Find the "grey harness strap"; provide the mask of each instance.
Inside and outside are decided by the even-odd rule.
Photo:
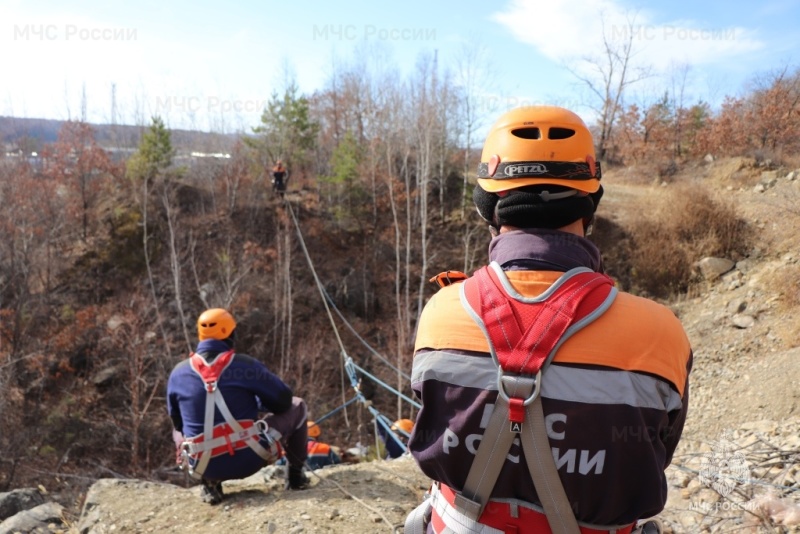
[[[519,435],[527,465],[553,534],[578,534],[580,530],[558,474],[547,436],[540,395],[536,394],[526,408],[526,422],[518,435],[508,430],[508,403],[503,396],[499,395],[466,481],[462,492],[456,494],[455,505],[463,513],[477,520],[488,502],[511,445]],[[537,393],[533,379],[514,377],[513,381],[518,382],[515,393],[528,398]]]

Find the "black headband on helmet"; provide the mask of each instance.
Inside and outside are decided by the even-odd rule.
[[[477,185],[473,193],[473,199],[480,216],[496,229],[504,225],[514,226],[520,228],[542,228],[555,229],[563,227],[579,219],[592,220],[603,193],[602,185],[595,193],[585,193],[566,187],[547,184],[528,186],[499,193],[489,193]]]

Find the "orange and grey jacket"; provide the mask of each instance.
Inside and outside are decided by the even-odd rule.
[[[341,459],[331,446],[325,443],[316,440],[312,438],[308,438],[307,447],[308,456],[306,462],[309,468],[313,470],[322,468],[329,465],[333,465],[341,463]]]
[[[658,514],[666,503],[667,489],[665,473],[683,430],[688,404],[688,376],[692,361],[691,348],[680,322],[669,309],[649,300],[619,292],[608,310],[563,343],[542,378],[542,400],[549,440],[559,474],[578,520],[595,525],[623,525]],[[411,384],[422,405],[408,447],[426,475],[460,492],[497,396],[497,370],[482,330],[463,307],[460,283],[443,288],[427,303],[418,326]],[[526,297],[539,296],[567,270],[580,266],[601,270],[598,251],[588,240],[558,231],[506,232],[492,240],[489,258],[500,263],[515,290]],[[492,493],[492,499],[510,499],[539,504],[519,443],[514,442]]]

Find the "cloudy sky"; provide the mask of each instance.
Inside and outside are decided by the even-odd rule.
[[[351,60],[357,50],[379,51],[387,65],[395,65],[402,73],[410,73],[421,54],[437,53],[440,67],[454,69],[465,47],[481,46],[486,59],[480,69],[488,75],[483,95],[492,111],[530,103],[552,103],[570,106],[586,117],[591,114],[590,97],[574,75],[588,72],[582,59],[602,53],[604,39],[613,44],[623,41],[631,30],[637,65],[650,67],[652,75],[632,89],[628,100],[644,102],[686,73],[686,99],[718,103],[726,95],[740,94],[753,76],[800,63],[800,0],[766,0],[759,3],[728,0],[649,2],[626,0],[524,0],[443,2],[411,0],[396,3],[306,0],[214,2],[202,0],[162,0],[158,2],[0,0],[0,40],[4,70],[0,80],[0,115],[64,119],[82,117],[84,100],[86,117],[90,122],[148,122],[151,115],[162,115],[171,126],[234,131],[253,127],[271,93],[282,88],[288,74],[296,78],[302,92],[311,93],[325,86],[335,66]]]

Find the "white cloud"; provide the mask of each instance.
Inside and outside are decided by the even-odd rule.
[[[623,40],[632,33],[637,61],[663,72],[676,62],[700,65],[724,61],[736,61],[741,54],[761,49],[765,44],[757,38],[754,31],[741,27],[719,27],[691,20],[658,21],[653,14],[643,10],[632,11],[612,0],[552,0],[548,2],[533,0],[512,0],[504,10],[494,14],[493,19],[507,28],[519,41],[533,46],[543,55],[554,61],[564,62],[595,55],[603,50],[603,31],[609,40]]]
[[[122,24],[91,15],[81,15],[58,9],[38,10],[19,2],[0,0],[0,47],[10,52],[3,56],[4,83],[0,88],[0,115],[58,118],[80,118],[84,92],[88,121],[107,122],[112,118],[112,85],[116,88],[116,121],[128,123],[149,123],[151,115],[160,115],[173,127],[219,128],[222,122],[225,129],[245,129],[256,123],[269,95],[267,85],[249,70],[237,47],[250,39],[245,31],[234,32],[233,38],[217,42],[207,37],[202,38],[203,47],[188,38],[181,29],[137,22]],[[263,63],[268,65],[271,58],[264,58]]]

